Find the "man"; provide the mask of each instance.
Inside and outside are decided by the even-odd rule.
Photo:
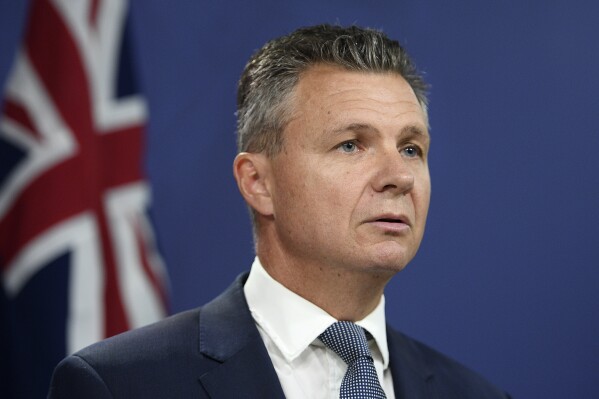
[[[65,359],[55,370],[49,397],[130,398],[136,397],[289,398],[383,397],[392,398],[504,398],[508,396],[456,362],[388,327],[385,322],[383,290],[388,281],[414,257],[423,236],[430,195],[430,183],[427,158],[430,143],[425,84],[402,47],[379,32],[356,27],[344,28],[324,25],[301,29],[267,44],[250,59],[240,80],[238,96],[238,153],[233,166],[235,178],[252,215],[257,256],[248,275],[244,274],[222,295],[204,307],[176,315],[159,323],[106,340]]]

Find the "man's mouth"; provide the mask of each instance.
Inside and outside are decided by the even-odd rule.
[[[378,218],[380,219],[376,219],[376,221],[392,223],[405,223],[402,219],[386,218]]]
[[[373,218],[368,222],[370,223],[384,229],[388,229],[394,231],[399,231],[412,226],[409,220],[406,216],[397,214],[385,214],[378,217]]]
[[[382,214],[384,215],[380,215],[377,217],[372,219],[371,221],[375,222],[396,223],[410,224],[408,218],[405,216],[401,214]]]

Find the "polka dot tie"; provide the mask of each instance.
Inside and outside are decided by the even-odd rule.
[[[386,397],[378,379],[371,354],[368,345],[364,329],[353,323],[345,321],[340,321],[333,324],[324,331],[319,337],[324,344],[338,355],[347,363],[348,367],[347,371],[342,381],[340,389],[340,399],[351,398],[375,398],[380,399]]]

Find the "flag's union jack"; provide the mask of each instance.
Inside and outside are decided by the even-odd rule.
[[[137,90],[132,67],[127,6],[123,0],[32,0],[24,38],[11,74],[6,84],[0,119],[0,263],[4,296],[3,321],[4,340],[15,358],[22,356],[36,363],[35,356],[61,348],[64,355],[103,338],[158,319],[165,315],[165,274],[146,211],[149,206],[149,189],[143,175],[143,144],[146,107]],[[59,340],[49,349],[50,339]],[[38,342],[26,343],[28,337]]]

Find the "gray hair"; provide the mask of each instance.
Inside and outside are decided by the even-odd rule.
[[[354,26],[346,27],[325,25],[301,28],[288,35],[273,40],[267,43],[250,58],[239,81],[237,99],[237,114],[238,150],[257,153],[263,152],[270,157],[274,156],[282,149],[283,141],[282,133],[289,120],[291,111],[289,103],[292,93],[302,73],[312,66],[319,64],[337,65],[348,70],[383,73],[388,72],[396,73],[403,77],[412,88],[426,116],[427,112],[427,85],[404,49],[397,41],[389,39],[382,31]]]

